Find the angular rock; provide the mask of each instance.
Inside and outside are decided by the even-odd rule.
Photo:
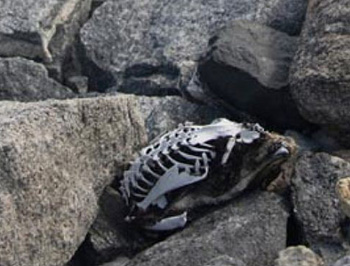
[[[295,216],[301,225],[305,235],[305,239],[312,249],[321,255],[327,264],[334,263],[336,259],[345,254],[342,245],[343,240],[340,231],[341,225],[345,217],[342,213],[336,193],[335,188],[338,180],[350,175],[350,163],[336,157],[323,153],[304,153],[298,160],[295,167],[295,173],[292,179],[292,194]]]
[[[65,98],[73,95],[72,91],[66,87],[52,79],[48,77],[47,71],[43,65],[27,59],[17,57],[15,58],[0,58],[0,100],[34,101],[43,100],[50,98]]]
[[[257,117],[273,125],[284,129],[288,128],[305,129],[307,123],[299,114],[295,104],[292,99],[289,92],[289,70],[297,45],[297,38],[289,36],[284,33],[258,23],[241,20],[230,23],[214,37],[210,45],[208,54],[199,62],[197,73],[198,78],[209,95],[230,106],[241,111]]]
[[[135,97],[118,96],[102,98],[59,101],[48,101],[36,103],[1,102],[0,107],[0,261],[2,266],[20,266],[25,265],[48,266],[62,266],[69,260],[85,237],[96,216],[98,208],[97,201],[105,186],[111,182],[119,168],[127,162],[133,153],[145,144],[146,133],[143,121],[137,108],[138,104]]]
[[[350,56],[348,49],[350,42],[350,37],[349,33],[350,21],[348,20],[349,2],[345,0],[334,1],[330,0],[315,0],[309,2],[308,10],[298,49],[291,72],[291,91],[294,98],[302,115],[311,122],[343,132],[339,136],[349,140],[350,125],[348,122],[350,118],[350,84],[349,80],[350,70],[348,66],[350,63]],[[344,143],[348,144],[348,140]]]
[[[310,249],[304,246],[291,246],[293,247],[288,247],[288,248],[279,252],[279,256],[277,260],[275,262],[275,266],[323,266],[324,264],[322,259]]]
[[[337,261],[333,266],[350,266],[350,256],[346,256],[342,258]]]
[[[227,113],[220,109],[203,104],[198,104],[190,102],[182,97],[172,96],[168,96],[166,97],[139,97],[139,101],[141,109],[141,114],[144,120],[150,141],[151,140],[162,133],[173,129],[177,127],[179,123],[183,123],[189,121],[198,124],[207,124],[212,122],[216,118],[223,117],[227,117]]]
[[[149,94],[158,94],[163,90],[173,93],[175,89],[185,89],[193,73],[197,60],[206,49],[208,41],[212,35],[229,21],[236,19],[248,19],[269,25],[292,34],[297,34],[303,21],[306,5],[305,0],[273,0],[263,1],[225,0],[221,1],[211,0],[177,1],[165,2],[161,0],[146,0],[114,1],[110,0],[105,2],[95,11],[92,18],[84,26],[81,32],[81,39],[87,52],[87,56],[98,66],[105,71],[113,74],[119,91],[141,88]]]
[[[86,20],[90,10],[91,0],[2,0],[0,4],[0,56],[21,56],[29,58],[40,58],[49,63],[51,70],[56,69],[57,73],[61,72],[61,67],[68,51],[82,22]]]
[[[272,194],[259,192],[248,195],[221,209],[209,214],[202,218],[194,222],[181,232],[178,233],[142,252],[124,266],[171,265],[190,265],[197,266],[211,263],[213,258],[220,256],[227,256],[241,261],[247,265],[255,266],[268,265],[272,265],[278,251],[285,246],[286,240],[286,225],[288,216],[281,199],[277,196]]]

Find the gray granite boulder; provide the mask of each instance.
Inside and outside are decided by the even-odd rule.
[[[81,40],[87,52],[87,56],[99,67],[114,76],[117,85],[116,89],[123,91],[137,91],[142,87],[141,93],[156,95],[170,93],[174,93],[174,89],[185,89],[193,73],[197,60],[206,49],[209,38],[229,21],[236,19],[247,19],[260,22],[293,34],[298,33],[303,20],[306,4],[304,0],[271,0],[265,1],[225,0],[221,1],[213,0],[170,1],[154,0],[138,0],[116,1],[110,0],[103,3],[100,7],[96,9],[91,19],[86,23],[81,31]]]
[[[43,65],[27,59],[17,57],[15,58],[0,58],[0,100],[34,101],[43,100],[50,98],[65,98],[73,95],[73,92],[69,89],[61,84],[50,78],[46,69]]]
[[[87,18],[91,4],[91,0],[2,0],[0,3],[0,56],[21,56],[29,58],[39,58],[47,62],[50,69],[58,78],[62,73],[62,65],[81,25]]]
[[[300,43],[291,72],[291,91],[296,102],[303,116],[311,122],[343,132],[337,135],[347,140],[344,143],[348,145],[350,126],[349,122],[350,116],[350,84],[349,79],[350,71],[349,67],[350,61],[350,56],[348,49],[350,42],[348,12],[349,1],[345,0],[334,1],[330,0],[315,0],[309,2],[308,10],[303,30],[301,36]]]
[[[113,179],[118,169],[128,161],[133,153],[146,143],[146,132],[143,121],[138,110],[138,102],[134,96],[113,97],[32,103],[2,102],[0,106],[0,262],[1,266],[62,266],[69,260],[83,240],[95,218],[98,210],[97,201],[103,190]]]
[[[337,261],[333,266],[349,266],[350,264],[350,256],[346,256],[342,258]]]
[[[304,129],[307,123],[299,114],[289,92],[289,69],[297,47],[297,38],[258,23],[245,20],[231,22],[214,37],[210,45],[208,53],[199,63],[197,73],[198,79],[210,99],[216,98],[229,106],[257,117],[275,126],[283,128],[291,128]]]
[[[350,163],[339,158],[323,153],[315,153],[307,152],[302,155],[296,163],[294,176],[292,179],[292,196],[293,200],[295,217],[302,227],[306,241],[314,251],[320,254],[328,265],[335,262],[335,260],[344,255],[345,250],[342,246],[343,241],[340,230],[342,222],[345,217],[342,213],[336,193],[335,189],[337,181],[342,178],[350,175]]]
[[[189,225],[182,231],[153,246],[137,255],[129,262],[118,263],[109,265],[141,266],[156,265],[170,266],[181,265],[190,265],[194,266],[207,265],[217,265],[213,259],[222,256],[236,259],[235,264],[233,260],[228,264],[222,265],[240,265],[244,264],[253,266],[272,265],[274,260],[277,256],[278,251],[284,248],[286,243],[286,227],[288,215],[281,198],[275,195],[266,192],[264,193],[259,192],[248,195],[221,209],[207,215]]]

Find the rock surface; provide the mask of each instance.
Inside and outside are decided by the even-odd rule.
[[[189,265],[198,266],[212,263],[212,259],[221,256],[228,256],[251,266],[272,265],[278,251],[285,246],[286,240],[286,225],[288,216],[281,199],[275,195],[266,192],[264,193],[259,192],[240,199],[229,205],[221,209],[207,215],[191,224],[181,232],[178,233],[142,252],[124,266],[171,265]]]
[[[66,56],[66,53],[74,40],[75,36],[79,29],[81,24],[87,18],[92,0],[2,0],[0,3],[0,56],[21,56],[29,58],[40,58],[49,64],[53,72],[54,68],[58,76],[61,71],[61,67]]]
[[[279,252],[279,256],[275,263],[275,266],[323,266],[324,264],[322,259],[310,249],[304,246],[293,246]]]
[[[346,256],[342,258],[337,261],[333,266],[350,266],[350,256]]]
[[[342,256],[344,250],[341,245],[343,241],[340,232],[340,226],[345,216],[342,214],[338,199],[335,190],[337,180],[350,175],[350,163],[347,162],[337,157],[332,156],[325,153],[305,153],[298,160],[295,167],[295,175],[292,179],[292,195],[293,199],[295,216],[302,226],[304,233],[307,242],[313,250],[321,254],[327,265],[335,262],[335,260]]]
[[[2,266],[25,266],[29,265],[44,266],[62,266],[69,260],[85,237],[97,214],[97,201],[104,188],[113,178],[117,169],[127,161],[135,151],[144,144],[146,133],[142,119],[137,111],[137,100],[133,97],[120,96],[92,99],[81,99],[61,101],[49,101],[37,103],[2,102],[0,106],[0,242],[0,261]]]
[[[315,0],[309,2],[308,10],[305,25],[302,32],[300,43],[291,72],[291,91],[296,102],[303,116],[313,123],[340,130],[344,132],[338,135],[349,140],[350,125],[348,122],[350,118],[350,84],[349,79],[350,71],[349,67],[350,61],[350,55],[349,50],[350,40],[349,29],[350,23],[348,19],[349,11],[349,2],[345,0],[334,1],[330,0]]]
[[[196,64],[196,60],[206,50],[208,39],[220,28],[233,19],[248,19],[269,25],[292,34],[297,34],[303,21],[306,5],[305,0],[274,0],[262,1],[228,0],[219,1],[213,0],[207,0],[177,1],[165,2],[161,0],[143,0],[115,1],[111,0],[103,3],[94,13],[92,18],[84,26],[81,32],[81,39],[86,49],[88,57],[102,69],[112,74],[115,78],[118,90],[130,90],[130,88],[142,88],[150,94],[158,94],[165,90],[172,94],[174,89],[182,89],[187,86]]]
[[[15,58],[0,58],[0,100],[34,101],[47,99],[50,98],[65,98],[73,95],[72,91],[54,80],[48,77],[48,73],[43,65],[27,59],[17,57]]]
[[[197,74],[200,82],[210,96],[210,101],[214,97],[234,108],[259,118],[281,128],[291,128],[304,129],[307,124],[300,115],[289,93],[289,70],[297,45],[297,38],[257,23],[242,20],[230,23],[214,37],[210,45],[208,54],[200,61]]]

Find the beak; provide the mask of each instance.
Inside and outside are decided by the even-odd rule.
[[[282,143],[282,146],[274,153],[274,157],[285,157],[289,155],[290,153],[290,152]]]

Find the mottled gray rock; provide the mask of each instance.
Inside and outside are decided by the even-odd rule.
[[[217,108],[208,106],[208,105],[192,103],[182,97],[172,96],[168,96],[166,97],[139,97],[139,100],[141,108],[141,113],[145,123],[149,138],[151,140],[162,133],[173,129],[177,127],[179,123],[183,123],[187,121],[193,122],[197,124],[207,124],[212,122],[216,118],[223,117],[227,117],[227,114],[223,111]]]
[[[90,10],[91,0],[1,0],[0,5],[0,56],[21,56],[31,58],[40,58],[49,64],[52,72],[56,72],[57,76],[60,76],[61,69],[63,62],[67,56],[67,53],[74,40],[75,36],[79,29],[82,23],[86,20]]]
[[[343,240],[340,233],[340,227],[342,222],[345,217],[341,211],[335,189],[338,180],[350,175],[350,163],[339,158],[323,153],[304,153],[298,160],[295,167],[295,173],[292,179],[292,195],[295,215],[302,227],[304,232],[305,240],[309,243],[311,248],[322,256],[327,265],[333,262],[345,253],[342,247]]]
[[[310,249],[304,246],[291,246],[293,247],[288,247],[288,248],[279,252],[279,256],[277,260],[275,262],[275,266],[323,266],[324,264],[322,259]]]
[[[223,102],[233,108],[257,117],[278,127],[304,129],[307,123],[299,114],[296,106],[289,93],[289,70],[297,45],[297,38],[255,22],[241,20],[230,23],[214,37],[210,45],[208,54],[199,62],[197,73],[198,79],[205,91],[212,98],[218,98],[218,102]]]
[[[196,266],[208,264],[214,258],[224,255],[240,260],[247,265],[255,266],[268,265],[272,265],[278,251],[285,246],[286,240],[286,225],[288,216],[281,199],[275,195],[266,192],[264,193],[258,192],[237,200],[237,201],[194,222],[181,232],[178,233],[142,252],[125,265],[128,266],[142,266],[153,265],[172,266],[189,265]]]
[[[97,201],[105,186],[114,178],[117,169],[124,165],[135,151],[145,144],[146,133],[143,121],[137,109],[138,103],[135,97],[118,96],[113,97],[32,103],[2,102],[0,107],[0,261],[2,266],[60,266],[65,264],[74,253],[84,238],[95,218],[98,210]]]
[[[333,266],[350,266],[350,256],[346,256],[342,258],[337,261]]]
[[[349,79],[350,71],[349,67],[350,61],[350,53],[347,51],[350,44],[350,37],[349,33],[350,21],[348,20],[349,10],[349,0],[343,0],[336,1],[330,0],[315,0],[309,2],[308,12],[302,33],[300,43],[291,72],[291,91],[302,115],[310,121],[314,123],[342,131],[344,132],[338,135],[349,140],[350,125],[348,122],[350,118],[350,84]]]
[[[51,98],[63,98],[73,95],[72,91],[66,87],[52,79],[48,77],[47,71],[43,65],[27,59],[17,57],[15,58],[0,58],[0,100],[36,101]]]
[[[215,0],[168,1],[158,0],[139,0],[117,1],[110,0],[103,3],[94,13],[92,18],[84,26],[81,32],[81,39],[87,51],[87,56],[103,70],[113,74],[116,80],[118,89],[125,91],[141,88],[148,94],[158,94],[163,90],[173,92],[173,89],[182,89],[187,86],[196,64],[196,61],[205,50],[209,39],[217,30],[233,19],[248,19],[269,25],[292,34],[298,33],[303,20],[306,4],[305,0],[274,0],[262,1],[228,0],[219,1]]]

